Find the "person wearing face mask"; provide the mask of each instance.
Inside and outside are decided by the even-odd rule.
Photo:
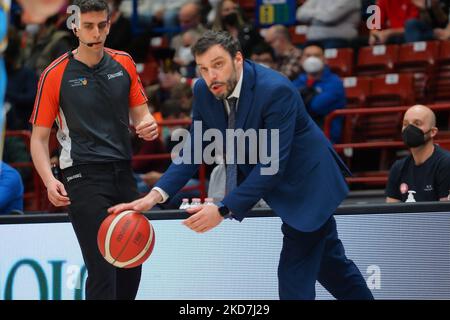
[[[175,53],[174,62],[180,66],[180,73],[182,77],[188,78],[192,78],[196,77],[196,72],[194,58],[191,51],[191,46],[196,42],[199,37],[197,33],[192,30],[188,30],[182,34],[182,44]]]
[[[180,28],[183,33],[177,35],[171,39],[170,47],[177,51],[184,45],[183,36],[185,32],[189,31],[195,33],[198,38],[202,34],[207,30],[202,23],[201,6],[197,2],[193,1],[189,1],[184,4],[180,9],[178,15],[178,19]]]
[[[216,31],[228,31],[233,37],[233,38],[239,41],[245,58],[249,58],[253,47],[262,41],[262,39],[258,32],[249,24],[246,23],[240,11],[238,3],[232,0],[224,0],[217,3],[216,15],[213,22],[212,29]]]
[[[334,110],[344,108],[346,104],[345,90],[341,79],[336,74],[332,73],[325,63],[324,50],[320,43],[310,43],[304,48],[301,62],[304,72],[299,75],[292,83],[299,89],[307,110],[310,115],[319,127],[322,127],[326,116]],[[338,117],[331,123],[331,129],[330,140],[334,143],[340,142],[343,121],[342,117]]]
[[[450,153],[432,142],[439,131],[436,125],[436,117],[432,110],[425,106],[421,105],[415,105],[408,109],[403,117],[402,136],[405,145],[411,150],[411,155],[408,156],[395,162],[391,168],[385,193],[387,203],[396,202],[443,201],[449,200],[450,180]]]

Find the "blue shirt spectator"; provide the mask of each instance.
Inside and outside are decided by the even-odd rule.
[[[24,189],[20,174],[13,168],[0,160],[0,214],[8,214],[14,210],[23,210],[23,195]]]
[[[346,104],[346,100],[345,91],[342,80],[327,67],[325,63],[323,48],[315,43],[306,47],[303,52],[302,61],[302,65],[305,72],[301,73],[297,78],[293,80],[293,84],[299,89],[307,109],[310,115],[320,127],[323,127],[325,117],[334,110],[344,108]],[[339,143],[341,139],[341,135],[343,123],[343,117],[338,117],[333,120],[331,126],[330,140],[334,143]]]

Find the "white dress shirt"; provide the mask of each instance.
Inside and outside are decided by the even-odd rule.
[[[239,98],[242,86],[243,76],[243,70],[241,70],[241,73],[238,82],[230,96],[226,99],[234,97],[238,99],[236,105],[236,109],[237,111],[239,100]],[[162,203],[166,202],[169,197],[169,195],[162,189],[158,187],[153,187],[152,190],[156,190],[157,191],[161,194],[162,198],[162,200],[158,203]],[[230,112],[230,108],[227,99],[223,100],[227,114],[231,113]]]

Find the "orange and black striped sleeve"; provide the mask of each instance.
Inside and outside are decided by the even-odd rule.
[[[129,97],[129,104],[130,108],[135,107],[147,103],[148,100],[139,76],[137,72],[135,63],[130,55],[124,52],[120,51],[113,50],[108,48],[109,49],[105,49],[112,57],[115,60],[123,66],[129,75],[131,80],[130,90]]]
[[[53,62],[45,69],[40,78],[34,105],[33,112],[30,118],[30,124],[51,128],[59,112],[59,101],[61,84],[64,72],[69,60],[67,53]]]

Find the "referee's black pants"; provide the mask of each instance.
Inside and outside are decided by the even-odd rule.
[[[80,165],[67,168],[63,170],[63,182],[71,202],[69,209],[69,215],[82,252],[83,257],[88,273],[86,284],[86,299],[90,300],[105,299],[117,299],[126,300],[135,299],[138,289],[141,276],[141,266],[129,269],[116,268],[102,257],[97,244],[97,233],[102,222],[108,215],[107,210],[110,206],[123,202],[129,202],[138,198],[139,194],[136,187],[136,182],[133,176],[130,161]]]

